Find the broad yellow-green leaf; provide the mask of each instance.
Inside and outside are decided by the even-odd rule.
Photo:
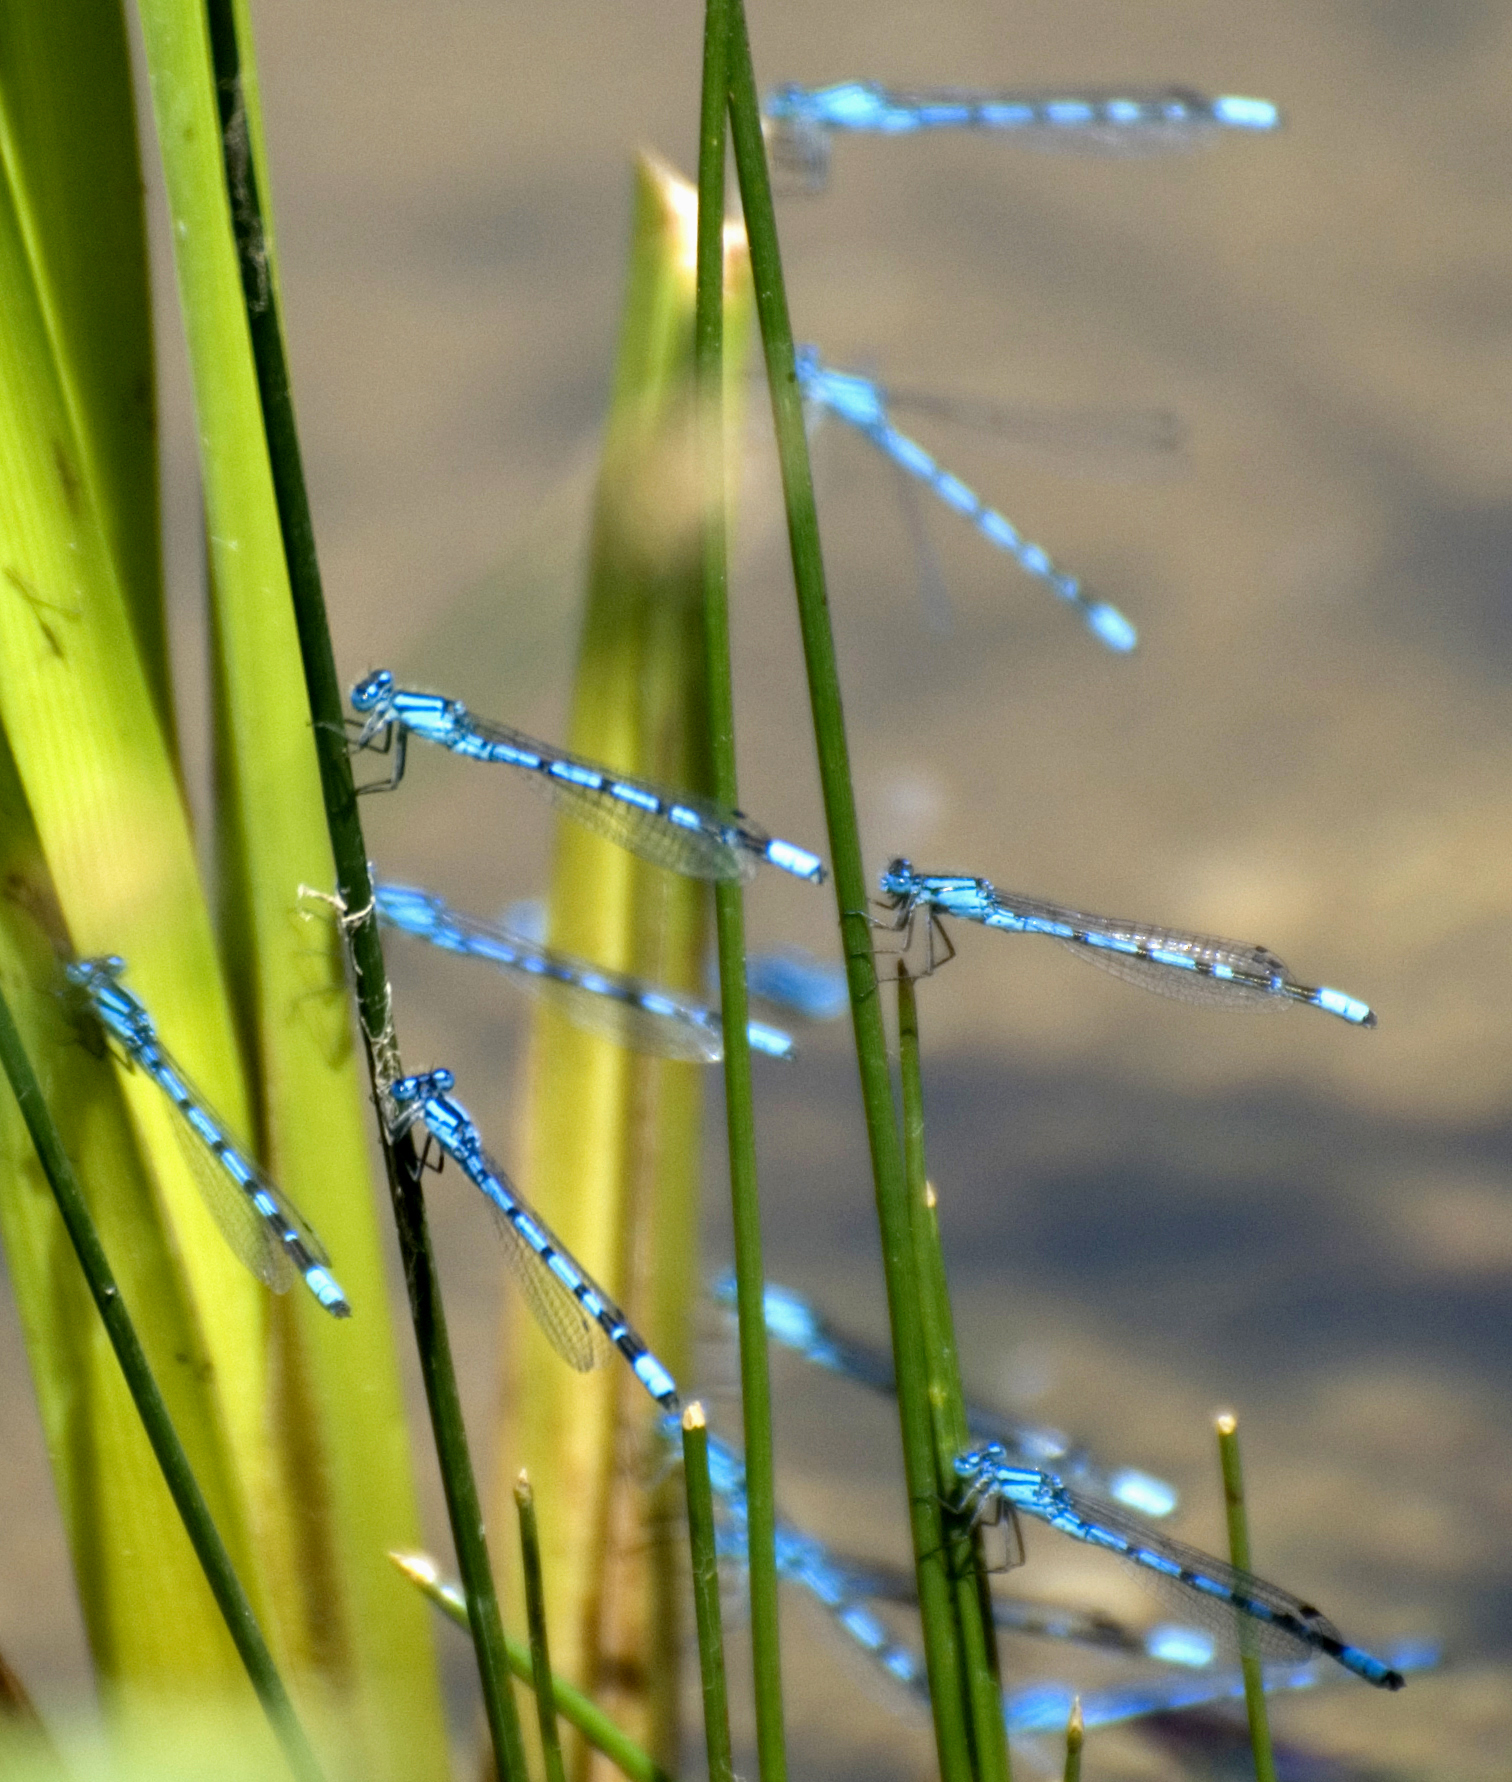
[[[115,562],[159,720],[172,734],[172,714],[161,581],[153,353],[141,176],[124,16],[117,0],[48,0],[47,4],[0,7],[0,156],[11,191],[77,440],[77,461],[59,462],[60,472],[88,483]]]
[[[242,1276],[199,1204],[155,1091],[135,1078],[124,1106],[114,1066],[85,1050],[54,993],[58,958],[73,949],[127,952],[138,988],[161,987],[159,1005],[234,1110],[238,1083],[205,915],[167,740],[144,233],[123,17],[115,7],[8,8],[0,25],[0,313],[0,722],[17,747],[0,762],[0,848],[5,860],[0,969],[186,1448],[235,1560],[259,1600],[236,1435],[254,1453],[262,1366],[240,1338],[259,1326],[258,1289]],[[146,1443],[22,1128],[7,1100],[4,1112],[5,1191],[0,1217],[93,1653],[109,1699],[130,1719],[165,1697],[212,1699],[246,1685]],[[204,1294],[225,1304],[217,1343],[201,1324]],[[174,1003],[168,982],[188,982],[198,960],[205,985]],[[144,1136],[159,1167],[143,1167]]]
[[[131,980],[188,1068],[231,1122],[245,1122],[246,1104],[215,953],[175,771],[106,527],[95,506],[95,479],[73,420],[75,398],[84,385],[67,377],[56,346],[73,335],[68,317],[47,317],[63,286],[46,280],[30,254],[8,171],[0,199],[0,361],[0,716],[21,785],[13,823],[30,815],[57,904],[59,941],[80,953],[119,952],[129,960]],[[195,1336],[187,1352],[204,1357],[208,1412],[221,1426],[227,1489],[242,1492],[264,1465],[266,1292],[233,1259],[200,1199],[161,1094],[137,1072],[119,1075],[139,1146],[149,1162],[156,1219],[137,1235],[140,1245],[159,1245],[164,1266],[177,1272]],[[137,1312],[155,1364],[178,1353],[178,1317],[171,1306],[148,1302]],[[111,1592],[116,1584],[96,1569],[80,1571],[81,1592]],[[246,1537],[246,1505],[228,1507],[233,1552]],[[109,1660],[132,1669],[131,1655],[117,1642]]]
[[[128,1713],[146,1707],[141,1698],[217,1699],[242,1687],[242,1670],[164,1485],[16,1105],[7,1090],[0,1090],[0,1223],[92,1651],[105,1688]],[[162,1241],[158,1212],[112,1068],[99,1049],[82,1044],[59,995],[57,950],[63,943],[61,916],[8,750],[0,745],[0,981],[77,1168],[128,1307],[135,1317],[195,1472],[244,1576],[251,1565],[238,1487],[227,1474],[227,1452],[197,1325],[186,1304],[181,1273]]]
[[[232,758],[226,832],[241,838],[228,951],[256,1069],[246,1075],[178,785],[142,587],[156,595],[154,502],[131,492],[130,448],[111,368],[151,365],[134,151],[116,142],[125,181],[61,169],[53,87],[67,93],[72,131],[82,115],[130,123],[130,76],[118,14],[86,55],[76,41],[6,15],[20,76],[4,82],[0,251],[0,718],[15,764],[0,815],[9,896],[0,912],[0,965],[149,1354],[252,1600],[305,1712],[324,1723],[336,1774],[440,1774],[446,1759],[425,1617],[382,1559],[387,1545],[413,1536],[412,1490],[333,928],[301,919],[298,883],[330,884],[308,727],[233,264],[230,302],[211,284],[187,292],[199,396],[233,419],[208,452],[226,733],[255,753]],[[250,1696],[164,1494],[18,1125],[6,1109],[4,1224],[94,1652],[111,1701],[192,1696],[212,1727]],[[56,955],[120,952],[165,1041],[231,1128],[257,1147],[324,1231],[359,1315],[340,1328],[302,1294],[279,1302],[234,1259],[201,1202],[162,1094],[148,1081],[83,1049],[48,986]],[[171,170],[192,166],[203,208],[175,210],[177,248],[214,253],[208,230],[230,239],[199,7],[142,13]],[[207,359],[206,306],[235,332],[241,357]],[[122,232],[133,234],[120,310],[102,321]],[[134,503],[153,528],[150,553],[126,539],[123,514]],[[94,105],[78,70],[115,88]]]
[[[390,1547],[414,1542],[418,1525],[364,1140],[364,1110],[352,1048],[338,932],[328,909],[301,890],[331,891],[334,875],[230,219],[202,5],[150,0],[141,6],[194,386],[212,572],[225,957],[252,1062],[262,1158],[321,1233],[355,1314],[337,1325],[302,1294],[278,1308],[270,1414],[276,1431],[265,1528],[278,1617],[297,1675],[318,1677],[366,1776],[441,1774],[446,1757],[429,1621],[384,1557]],[[242,18],[243,115],[254,143],[258,138],[251,47]]]

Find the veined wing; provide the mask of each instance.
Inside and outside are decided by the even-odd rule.
[[[557,1009],[577,1027],[631,1049],[679,1061],[714,1063],[723,1057],[722,1031],[718,1019],[701,1005],[632,976],[596,966],[510,934],[508,930],[449,912],[450,923],[471,955],[488,960],[526,992]]]
[[[1062,940],[1075,956],[1129,982],[1171,998],[1196,1003],[1262,1012],[1286,1007],[1287,997],[1263,987],[1276,975],[1290,982],[1290,971],[1268,948],[1189,931],[1171,929],[1130,919],[1100,916],[1012,893],[997,893],[998,902],[1015,916],[1030,921],[1032,929]],[[1199,965],[1227,969],[1242,975],[1238,981],[1148,958],[1075,935],[1103,937],[1151,952],[1191,959]]]
[[[1101,947],[1066,942],[1076,956],[1125,981],[1171,999],[1246,1012],[1269,1013],[1286,1008],[1292,999],[1279,993],[1177,967],[1173,967]],[[1261,946],[1239,950],[1230,943],[1217,942],[1212,957],[1250,975],[1264,977],[1271,970],[1287,972],[1283,963]],[[1207,937],[1176,935],[1166,930],[1148,930],[1152,945],[1169,945],[1173,939],[1199,943]]]
[[[440,897],[401,886],[379,885],[374,889],[381,919],[443,950],[488,962],[522,989],[557,1008],[577,1026],[634,1049],[681,1060],[711,1064],[723,1056],[720,1022],[705,1007],[645,982],[550,949],[534,939],[452,909]]]
[[[490,1202],[500,1235],[505,1261],[521,1290],[536,1321],[560,1357],[578,1372],[587,1372],[605,1363],[612,1350],[606,1334],[551,1265],[552,1257],[562,1257],[577,1276],[583,1273],[554,1234],[515,1193],[493,1160],[484,1155],[482,1170],[456,1158]]]
[[[158,1046],[156,1059],[137,1059],[168,1096],[178,1114],[173,1126],[205,1203],[234,1254],[258,1278],[275,1291],[282,1293],[304,1274],[305,1265],[282,1235],[288,1231],[312,1263],[327,1268],[330,1259],[318,1237],[287,1197],[231,1138],[224,1124],[169,1055]]]
[[[721,1026],[703,1010],[630,980],[620,980],[613,994],[596,993],[588,984],[515,970],[510,975],[536,998],[556,1008],[577,1027],[631,1049],[672,1060],[708,1064],[718,1062],[724,1054]],[[646,1006],[651,1000],[667,1006],[660,1008]]]
[[[470,718],[471,727],[485,740],[539,755],[544,766],[530,774],[531,783],[547,793],[562,810],[605,838],[652,862],[687,876],[713,880],[750,880],[757,873],[760,849],[769,838],[746,821],[740,825],[757,849],[756,853],[725,840],[724,831],[734,826],[737,820],[708,799],[664,790],[632,776],[619,774],[492,722]],[[549,771],[557,763],[582,775],[577,780]],[[674,812],[686,812],[692,821],[679,821]]]
[[[1173,1596],[1185,1619],[1197,1619],[1232,1649],[1236,1644],[1254,1651],[1262,1658],[1295,1663],[1319,1652],[1359,1669],[1345,1655],[1353,1653],[1335,1627],[1316,1608],[1283,1589],[1190,1546],[1158,1533],[1117,1507],[1067,1492],[1072,1509],[1089,1532],[1081,1536],[1127,1560]],[[1099,1530],[1111,1539],[1097,1540]],[[1400,1687],[1398,1678],[1387,1687]]]
[[[574,1025],[636,1051],[674,1061],[706,1065],[719,1063],[725,1053],[720,1016],[710,1008],[638,980],[614,977],[615,994],[598,994],[587,983],[534,975],[519,979],[533,996],[558,1008]],[[791,1060],[797,1052],[790,1034],[765,1023],[751,1021],[747,1029],[750,1051],[769,1057]]]
[[[535,776],[535,780],[567,814],[602,836],[657,865],[686,876],[709,880],[749,882],[756,874],[760,858],[754,853],[732,845],[721,836],[722,815],[705,801],[677,798],[677,805],[698,813],[703,820],[697,828],[680,826],[665,814],[652,812],[607,791],[577,786],[546,776]]]

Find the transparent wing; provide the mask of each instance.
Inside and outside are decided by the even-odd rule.
[[[205,1203],[233,1252],[256,1277],[281,1294],[302,1276],[300,1268],[282,1240],[278,1228],[293,1231],[313,1260],[325,1267],[330,1259],[318,1237],[286,1196],[231,1139],[225,1127],[174,1062],[164,1053],[164,1062],[186,1090],[201,1117],[209,1121],[252,1178],[252,1185],[245,1189],[230,1176],[208,1139],[187,1116],[178,1098],[158,1079],[176,1110],[175,1131]],[[259,1211],[250,1197],[255,1192],[266,1195],[277,1210],[272,1220]]]
[[[1245,1644],[1263,1659],[1293,1663],[1307,1660],[1324,1648],[1299,1633],[1242,1611],[1224,1596],[1248,1599],[1333,1643],[1342,1641],[1338,1631],[1315,1608],[1288,1592],[1192,1547],[1151,1530],[1147,1525],[1113,1505],[1068,1493],[1078,1517],[1128,1543],[1132,1551],[1118,1555],[1135,1566],[1139,1574],[1179,1610],[1182,1620],[1203,1626],[1231,1652]],[[1185,1584],[1160,1570],[1160,1564],[1171,1564],[1220,1588],[1223,1596]],[[1148,1555],[1154,1564],[1141,1561],[1140,1554]]]
[[[1283,996],[1088,945],[1068,941],[1063,944],[1079,958],[1127,982],[1175,1000],[1256,1013],[1274,1012],[1289,1006],[1289,999]]]
[[[1005,1573],[1023,1566],[1026,1558],[1021,1521],[1014,1506],[999,1499],[994,1501],[989,1513],[978,1518],[977,1526],[981,1534],[981,1552],[984,1569],[990,1573]]]
[[[1267,948],[1188,931],[1173,930],[1123,918],[1103,917],[1007,893],[999,901],[1016,915],[1039,919],[1165,951],[1267,980],[1277,975],[1289,981],[1290,973],[1284,963]],[[1265,989],[1159,963],[1078,940],[1066,939],[1062,943],[1078,957],[1117,977],[1151,991],[1181,1001],[1259,1012],[1272,1011],[1287,1006],[1288,998]]]
[[[763,129],[775,168],[784,178],[781,189],[785,194],[795,189],[811,195],[822,191],[828,180],[830,161],[829,133],[826,128],[802,121],[763,119]]]
[[[490,923],[457,911],[432,894],[424,894],[423,921],[408,920],[402,889],[380,885],[377,889],[381,919],[440,949],[487,962],[520,988],[559,1009],[575,1025],[633,1049],[680,1060],[709,1063],[722,1057],[722,1035],[717,1018],[703,1006],[637,979],[558,952],[508,926]]]
[[[718,832],[729,820],[709,801],[681,794],[663,795],[700,814],[702,826],[697,829],[680,827],[664,815],[641,808],[605,790],[577,786],[541,773],[530,773],[529,782],[547,795],[560,809],[596,833],[659,866],[699,879],[748,882],[755,876],[760,862],[756,854],[726,842]]]
[[[937,635],[950,635],[954,624],[953,610],[939,554],[927,529],[918,492],[918,480],[889,456],[899,503],[914,555],[926,628]]]
[[[601,835],[653,862],[691,877],[745,881],[755,876],[759,862],[753,854],[724,840],[721,832],[736,820],[709,799],[657,787],[632,775],[619,776],[626,784],[641,789],[666,804],[675,803],[698,815],[699,828],[683,827],[661,812],[649,810],[606,789],[577,785],[544,772],[531,772],[528,779],[567,813]],[[483,739],[552,761],[568,762],[599,774],[615,776],[615,770],[542,743],[512,728],[469,716],[469,726]],[[770,838],[747,821],[741,825],[758,847]]]
[[[1168,474],[1179,459],[1187,438],[1185,424],[1171,411],[1156,408],[1058,407],[1003,403],[976,398],[887,387],[889,411],[921,415],[973,431],[999,446],[1068,461],[1057,468],[1107,468]]]
[[[688,1009],[678,1013],[664,1013],[612,995],[599,994],[580,984],[541,976],[519,968],[501,968],[532,995],[558,1010],[576,1026],[628,1048],[674,1060],[708,1064],[718,1062],[723,1056],[722,1034],[717,1022],[695,1018],[707,1012]]]
[[[504,1258],[540,1328],[560,1357],[578,1372],[589,1372],[606,1362],[611,1348],[602,1330],[519,1231],[508,1215],[495,1206],[494,1214]]]
[[[255,1277],[279,1294],[288,1290],[299,1276],[293,1262],[264,1219],[237,1184],[226,1175],[214,1153],[181,1118],[174,1123],[180,1145],[206,1205],[231,1250]]]
[[[489,1201],[500,1237],[504,1258],[540,1328],[561,1358],[578,1372],[590,1371],[606,1362],[611,1349],[607,1336],[562,1279],[552,1271],[546,1257],[525,1234],[518,1222],[523,1215],[539,1230],[551,1250],[568,1260],[579,1274],[583,1273],[566,1249],[528,1206],[517,1197],[492,1159],[485,1159],[491,1179],[489,1185],[474,1175],[474,1179]]]

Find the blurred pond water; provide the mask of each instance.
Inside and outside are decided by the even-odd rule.
[[[1380,1011],[1374,1034],[1303,1012],[1257,1022],[1146,997],[1045,947],[957,929],[961,959],[921,991],[932,1151],[970,1381],[1182,1486],[1190,1539],[1221,1539],[1209,1417],[1223,1403],[1242,1414],[1257,1565],[1316,1598],[1366,1645],[1421,1631],[1445,1641],[1446,1668],[1390,1701],[1356,1688],[1285,1705],[1278,1727],[1373,1774],[1473,1781],[1512,1776],[1512,1318],[1512,952],[1512,588],[1511,20],[1480,0],[1121,4],[773,2],[751,12],[761,81],[871,78],[902,86],[1188,85],[1279,102],[1286,131],[1161,160],[1047,157],[983,136],[837,143],[829,192],[781,208],[794,323],[828,358],[910,387],[1042,405],[1169,407],[1189,431],[1175,475],[1002,452],[927,420],[918,437],[1140,627],[1140,652],[1118,660],[956,518],[927,513],[953,607],[949,634],[928,633],[892,474],[862,441],[831,425],[815,449],[869,871],[895,853],[1073,904],[1265,941],[1306,981],[1339,984]],[[587,485],[617,327],[632,150],[647,144],[692,172],[700,19],[697,7],[262,1],[256,9],[293,368],[342,671],[386,665],[547,737],[563,732]],[[769,1268],[859,1330],[885,1329],[858,1097],[842,1031],[822,1029],[797,1068],[759,1075]],[[734,593],[743,803],[778,833],[816,844],[823,835],[768,431],[754,400]],[[543,887],[546,816],[524,792],[416,750],[404,795],[364,809],[382,870],[488,914]],[[15,1320],[3,1325],[7,1526],[0,1569],[0,1645],[54,1709],[77,1697],[85,1674],[68,1590]],[[779,1359],[780,1481],[788,1510],[846,1545],[897,1556],[905,1539],[888,1413]],[[826,1777],[917,1777],[929,1764],[925,1718],[905,1704],[898,1721],[816,1615],[792,1611],[794,1768]],[[395,947],[407,1054],[456,1067],[484,1128],[509,1133],[524,1012],[490,980]],[[193,450],[176,322],[164,311],[165,447],[176,617],[193,717],[199,698]],[[497,1271],[461,1198],[434,1202],[477,1419],[492,1403]],[[751,896],[752,944],[831,947],[828,900],[766,874]],[[1123,1597],[1123,1581],[1050,1536],[1032,1540],[1025,1588]],[[1170,1775],[1169,1760],[1131,1737],[1098,1737],[1089,1775]],[[718,1119],[710,1115],[708,1271],[729,1256]],[[710,1341],[707,1385],[730,1384],[729,1352]]]

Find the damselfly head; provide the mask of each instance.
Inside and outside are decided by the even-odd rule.
[[[66,961],[51,988],[74,1038],[95,1058],[105,1057],[108,1025],[101,1011],[102,999],[119,1000],[110,996],[123,962],[112,956]]]
[[[433,1095],[447,1094],[455,1085],[455,1075],[446,1067],[439,1067],[433,1071],[415,1074],[398,1080],[390,1088],[389,1093],[396,1102],[405,1103],[424,1100]]]
[[[126,970],[126,962],[119,955],[97,956],[72,962],[65,969],[65,974],[70,984],[89,989],[103,981],[116,982]]]
[[[401,1079],[393,1085],[390,1092],[396,1102],[424,1101],[435,1095],[446,1095],[455,1085],[455,1074],[446,1067],[439,1067],[434,1070]]]
[[[955,1465],[958,1476],[968,1477],[991,1467],[1006,1463],[1007,1456],[1004,1444],[995,1441],[957,1457]]]
[[[385,702],[393,689],[394,681],[391,671],[384,669],[371,673],[353,687],[349,697],[353,709],[362,713],[372,712]]]
[[[880,877],[880,888],[894,903],[907,899],[917,887],[917,877],[910,861],[904,857],[895,857]]]

